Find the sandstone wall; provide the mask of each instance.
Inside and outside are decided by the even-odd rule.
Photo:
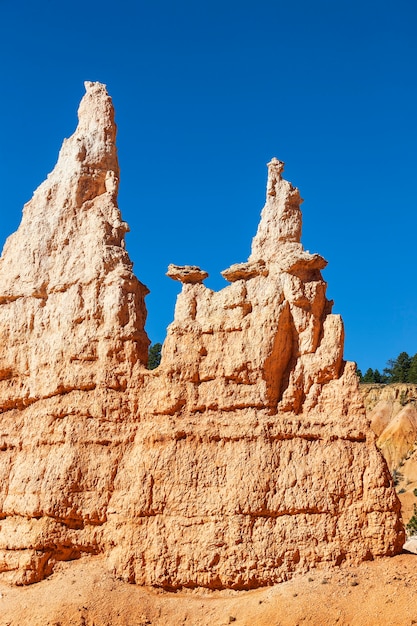
[[[406,383],[386,384],[362,384],[360,388],[372,429],[377,437],[377,445],[381,451],[391,471],[397,470],[399,466],[415,447],[417,440],[417,385]]]
[[[267,198],[249,260],[223,271],[231,285],[216,293],[202,284],[207,274],[199,268],[170,266],[168,275],[184,283],[164,345],[161,365],[153,372],[145,369],[148,340],[144,330],[146,289],[134,276],[122,239],[127,229],[116,205],[118,173],[113,109],[105,88],[97,83],[87,83],[76,133],[65,141],[56,167],[25,208],[21,227],[7,242],[0,263],[0,549],[0,571],[5,578],[20,583],[33,582],[49,574],[56,560],[75,558],[84,553],[106,552],[110,569],[128,581],[174,588],[185,586],[248,588],[277,582],[322,563],[354,562],[400,551],[404,539],[397,500],[385,462],[375,446],[358,388],[354,365],[343,361],[343,325],[340,316],[332,314],[321,272],[327,261],[302,248],[299,191],[282,178],[283,164],[274,158],[269,165]]]
[[[407,523],[415,513],[417,505],[417,385],[408,383],[385,384],[361,384],[360,389],[371,426],[377,437],[377,445],[383,455],[392,474],[401,504],[402,519]]]

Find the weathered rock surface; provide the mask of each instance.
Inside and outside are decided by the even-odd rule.
[[[63,144],[56,167],[25,207],[20,228],[6,242],[0,264],[0,571],[18,582],[34,582],[49,573],[53,560],[73,558],[85,551],[98,551],[96,534],[107,518],[107,509],[118,464],[127,445],[134,435],[133,419],[124,419],[130,413],[126,391],[140,363],[147,363],[148,340],[144,328],[146,313],[143,299],[148,290],[132,274],[132,265],[124,248],[124,236],[128,228],[121,218],[116,200],[119,171],[115,141],[116,130],[112,103],[104,87],[97,83],[86,83],[87,92],[80,105],[78,127],[75,134]]]
[[[387,462],[389,468],[395,479],[396,489],[401,502],[403,520],[407,523],[414,513],[414,507],[417,503],[417,385],[408,383],[398,383],[389,385],[375,384],[361,384],[361,391],[371,426],[377,437],[377,444]]]
[[[371,427],[377,436],[377,444],[385,458],[391,471],[398,468],[400,464],[412,450],[414,445],[417,441],[417,386],[413,384],[403,383],[389,385],[375,384],[362,385],[361,390],[371,423]]]
[[[195,284],[196,283],[202,283],[204,279],[208,278],[208,273],[197,266],[181,266],[170,264],[168,268],[167,275],[174,280],[177,280],[183,283]]]
[[[263,259],[255,262],[249,263],[242,263],[234,264],[230,267],[222,271],[221,273],[224,278],[230,282],[234,282],[238,280],[248,280],[255,277],[260,275],[267,276],[268,274],[268,270]]]
[[[7,242],[0,264],[0,381],[0,570],[5,578],[20,583],[35,582],[48,574],[56,560],[75,558],[84,552],[107,554],[109,568],[126,581],[172,588],[201,586],[243,589],[278,582],[320,564],[354,562],[399,552],[404,539],[397,498],[385,463],[376,446],[366,418],[353,363],[343,362],[343,324],[339,315],[333,315],[320,271],[327,261],[302,249],[299,191],[282,178],[283,163],[273,159],[269,165],[267,199],[248,263],[229,270],[230,285],[216,293],[202,285],[203,272],[194,266],[169,270],[183,285],[163,349],[161,365],[154,371],[146,371],[145,287],[135,278],[122,241],[126,228],[116,205],[118,172],[112,104],[102,84],[88,82],[76,133],[63,144],[57,166],[26,207],[20,228]]]

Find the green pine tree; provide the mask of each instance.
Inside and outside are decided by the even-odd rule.
[[[402,352],[395,360],[388,360],[388,367],[384,369],[384,374],[386,374],[389,380],[389,383],[401,383],[408,382],[408,377],[412,359],[406,352]]]
[[[368,369],[362,379],[362,382],[365,383],[371,383],[375,382],[373,369],[369,368]]]
[[[373,375],[374,373],[374,382],[377,383],[382,383],[382,377],[378,369],[375,369]]]
[[[155,369],[159,366],[161,359],[161,355],[162,343],[156,343],[151,345],[149,349],[148,356],[148,369],[151,370]]]
[[[408,373],[408,382],[412,383],[417,384],[417,354],[416,354],[412,357],[410,367]]]

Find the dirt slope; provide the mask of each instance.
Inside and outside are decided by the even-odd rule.
[[[396,557],[367,562],[356,568],[343,567],[297,576],[290,582],[250,592],[212,592],[201,590],[185,593],[167,593],[127,584],[114,579],[107,573],[102,557],[85,558],[73,563],[62,564],[50,578],[29,587],[11,587],[0,584],[0,626],[221,626],[234,623],[238,626],[289,626],[302,625],[407,626],[417,623],[417,555],[403,554]]]

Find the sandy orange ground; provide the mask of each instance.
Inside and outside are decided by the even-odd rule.
[[[396,557],[367,562],[356,568],[342,567],[331,570],[314,571],[273,587],[247,592],[210,592],[202,590],[184,593],[166,593],[138,587],[113,579],[107,571],[102,557],[88,557],[75,562],[61,564],[50,578],[30,587],[18,588],[0,584],[0,626],[11,626],[221,626],[233,623],[237,626],[349,625],[366,626],[370,625],[409,626],[417,623],[417,555],[403,554]]]

